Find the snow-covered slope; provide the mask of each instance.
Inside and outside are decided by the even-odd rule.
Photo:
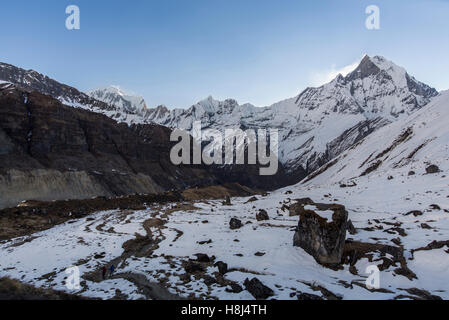
[[[344,183],[350,180],[384,180],[390,177],[402,177],[399,179],[413,179],[413,171],[417,175],[425,174],[427,166],[436,165],[446,172],[449,168],[449,91],[444,91],[425,107],[408,117],[388,125],[371,134],[358,144],[312,174],[307,180],[306,184],[333,184]]]
[[[140,117],[145,118],[148,111],[146,103],[143,97],[127,93],[124,90],[117,86],[110,86],[108,87],[89,91],[87,94],[93,98],[115,107],[117,112],[122,114],[122,117],[116,120],[125,122],[128,118],[127,115],[136,115]]]
[[[449,222],[447,190],[448,182],[440,174],[433,177],[420,175],[404,184],[397,178],[388,182],[384,179],[350,188],[330,187],[326,185],[296,185],[256,198],[232,198],[232,206],[225,206],[217,199],[184,204],[154,205],[142,211],[122,210],[99,212],[82,219],[70,221],[46,231],[0,243],[1,256],[0,276],[8,276],[37,286],[62,290],[90,297],[114,299],[118,289],[123,299],[149,299],[154,297],[144,295],[143,286],[162,285],[171,293],[183,298],[247,300],[253,298],[247,290],[234,290],[236,285],[243,287],[245,279],[256,278],[273,290],[275,299],[296,300],[299,293],[314,294],[329,299],[423,299],[422,294],[435,295],[448,300],[447,281],[449,274],[449,248],[445,244]],[[355,264],[343,264],[339,270],[329,269],[319,264],[301,248],[293,246],[293,236],[298,223],[298,217],[290,217],[285,207],[304,197],[310,197],[316,202],[345,204],[358,234],[346,236],[354,241],[395,247],[402,251],[410,274],[405,274],[393,256],[374,250],[355,258]],[[214,263],[202,263],[203,272],[191,274],[185,270],[190,260],[196,260],[196,254],[205,254],[227,264],[229,269],[225,275],[219,275]],[[71,266],[78,266],[82,282],[78,290],[69,290],[65,285],[66,269]],[[375,265],[380,267],[380,290],[369,290],[364,284],[368,276],[367,267]],[[101,276],[102,266],[116,265],[115,275],[104,280]],[[229,229],[229,220],[234,217],[243,221],[243,228],[236,230]],[[261,209],[267,210],[270,221],[256,221],[256,213]],[[422,216],[407,214],[412,210],[422,210]],[[138,249],[151,252],[142,255]],[[441,208],[437,210],[431,204],[438,204]],[[441,241],[428,248],[433,241]]]
[[[85,218],[68,222],[46,231],[0,243],[2,258],[0,276],[7,276],[39,286],[72,292],[65,287],[66,268],[74,265],[79,267],[83,282],[77,293],[85,296],[113,299],[118,288],[126,299],[153,298],[143,294],[142,285],[161,284],[172,294],[182,298],[221,299],[241,300],[254,298],[244,287],[245,279],[256,278],[273,290],[275,299],[296,300],[299,293],[311,294],[327,299],[448,299],[449,255],[448,231],[449,227],[449,126],[449,91],[441,93],[426,106],[411,115],[381,128],[321,168],[302,183],[261,196],[231,199],[231,205],[226,206],[219,200],[179,204],[153,205],[142,211],[118,210],[97,213]],[[319,264],[301,248],[293,246],[293,237],[300,218],[289,215],[288,206],[305,197],[309,197],[315,202],[344,204],[356,230],[347,234],[347,249],[353,244],[361,246],[348,254],[338,269],[327,268]],[[185,268],[196,259],[197,253],[215,257],[215,261],[200,263],[204,270],[193,275]],[[367,289],[366,282],[371,266],[379,267],[380,289]],[[113,263],[117,267],[114,277],[101,280],[101,268]],[[145,234],[150,244],[155,245],[150,254],[142,254],[137,249],[144,247]],[[243,223],[242,229],[234,230],[229,229],[230,218],[239,218]],[[228,272],[219,276],[216,260],[228,264]],[[270,220],[257,222],[256,215],[262,209],[266,211]],[[432,164],[440,168],[429,174],[425,171]],[[131,254],[123,248],[137,250],[135,256]],[[386,252],[380,248],[389,248]]]
[[[437,95],[437,91],[411,77],[405,70],[382,57],[373,57],[365,56],[358,67],[345,77],[339,75],[333,81],[318,88],[308,88],[297,96],[277,103],[269,107],[259,108],[249,104],[240,105],[234,100],[217,101],[210,97],[185,110],[176,109],[171,111],[162,106],[149,111],[147,120],[170,127],[190,130],[194,121],[201,120],[204,127],[222,130],[229,128],[271,128],[279,130],[279,160],[291,173],[301,168],[307,172],[311,172],[372,132],[388,123],[406,117],[426,104]]]

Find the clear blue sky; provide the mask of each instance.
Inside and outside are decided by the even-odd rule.
[[[35,70],[68,84],[84,90],[115,84],[143,95],[150,107],[165,103],[168,107],[187,107],[209,95],[221,99],[232,97],[241,103],[250,102],[258,106],[264,106],[295,95],[308,86],[316,84],[330,71],[349,65],[366,53],[370,55],[382,55],[404,67],[418,79],[440,89],[449,89],[449,0],[322,0],[312,1],[286,0],[107,0],[16,0],[2,2],[0,10],[0,61]],[[81,12],[81,31],[68,31],[65,27],[65,7],[71,4],[79,5]],[[373,3],[381,9],[381,30],[372,31],[365,29],[365,8]]]

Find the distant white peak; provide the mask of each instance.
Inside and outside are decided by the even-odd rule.
[[[376,56],[372,57],[365,55],[361,62],[356,71],[364,73],[362,76],[368,76],[375,72],[375,67],[378,68],[377,72],[384,71],[392,77],[393,81],[398,82],[402,82],[404,85],[405,78],[407,73],[405,69],[397,65],[391,61],[381,56]]]
[[[196,104],[192,106],[191,110],[194,112],[203,111],[208,114],[213,114],[220,110],[221,111],[230,111],[232,112],[235,108],[239,106],[237,101],[234,99],[227,99],[223,101],[220,101],[215,99],[211,96],[208,97],[200,101]]]
[[[101,88],[94,90],[89,91],[89,95],[91,93],[99,92],[116,94],[117,95],[128,98],[137,98],[143,100],[145,99],[140,95],[134,93],[123,89],[119,86],[117,85],[112,85],[102,88]]]
[[[144,98],[143,97],[130,92],[125,91],[119,86],[115,85],[111,85],[111,86],[89,91],[88,95],[96,99],[118,108],[127,112],[141,114],[147,111],[147,106]]]

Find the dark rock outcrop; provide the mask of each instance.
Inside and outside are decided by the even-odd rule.
[[[256,215],[257,222],[258,221],[265,221],[269,220],[269,216],[266,210],[262,209],[260,209],[260,210]]]
[[[196,258],[197,256],[197,261],[200,262],[208,263],[212,261],[212,258],[210,257],[206,254],[201,254],[202,253],[198,254],[195,254]]]
[[[302,208],[299,213],[300,219],[297,230],[294,236],[293,244],[304,249],[308,253],[314,257],[318,262],[324,265],[340,264],[343,253],[346,238],[346,234],[348,223],[348,214],[344,206],[335,204],[328,205],[326,204],[315,204],[318,210],[329,210],[333,211],[332,222],[321,216],[316,212],[312,210],[306,210]]]
[[[202,272],[205,270],[203,266],[201,264],[193,262],[194,261],[189,261],[185,264],[184,268],[187,273],[192,274],[190,273]]]
[[[357,231],[353,224],[354,223],[350,220],[348,220],[348,232],[352,235],[358,234],[357,233]]]
[[[230,288],[231,289],[227,288],[226,287],[226,292],[235,293],[240,293],[244,290],[243,289],[239,284],[235,283],[231,283],[229,284]]]
[[[229,196],[226,196],[225,199],[225,201],[223,201],[223,205],[227,206],[231,206],[232,205],[231,200]]]
[[[230,221],[230,228],[233,230],[239,229],[243,226],[241,220],[234,218],[233,217]]]
[[[432,174],[439,173],[440,171],[439,167],[435,165],[431,165],[426,168],[426,173],[428,174]]]
[[[228,265],[225,263],[221,261],[219,261],[215,263],[214,266],[218,268],[220,274],[224,275],[225,274],[228,272]]]
[[[106,116],[80,109],[65,106],[55,99],[36,92],[29,92],[12,87],[0,89],[0,207],[14,206],[23,200],[45,200],[84,199],[99,196],[114,196],[157,193],[173,189],[184,189],[190,186],[215,184],[218,180],[205,167],[183,166],[174,166],[170,160],[170,151],[173,144],[170,140],[170,129],[155,125],[143,125],[130,127],[124,124],[119,124]]]
[[[246,279],[244,283],[245,289],[249,292],[250,292],[252,296],[258,300],[265,300],[270,297],[274,295],[274,294],[273,290],[266,286],[259,280],[256,278],[251,279],[253,280]]]
[[[416,274],[408,268],[406,259],[404,255],[404,251],[403,247],[392,246],[378,243],[365,243],[354,241],[346,241],[342,261],[343,264],[348,264],[351,266],[355,266],[360,259],[365,258],[371,261],[373,260],[373,254],[380,254],[382,263],[379,262],[377,266],[379,267],[380,271],[384,271],[392,266],[397,268],[393,270],[395,274],[404,276],[410,280],[417,279]],[[390,259],[387,255],[388,255],[392,258]]]
[[[313,301],[324,300],[323,298],[317,295],[306,293],[301,293],[297,295],[298,300],[303,301]]]

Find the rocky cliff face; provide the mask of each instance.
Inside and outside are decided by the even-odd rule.
[[[170,159],[170,151],[174,143],[170,142],[170,129],[159,125],[149,124],[128,125],[124,123],[118,123],[105,115],[63,105],[60,101],[34,91],[28,91],[4,82],[0,87],[0,207],[16,205],[20,201],[29,199],[42,200],[77,199],[98,196],[112,196],[139,193],[154,193],[172,189],[182,189],[193,186],[200,186],[240,181],[251,187],[272,189],[280,186],[283,180],[281,171],[277,176],[267,178],[259,177],[257,166],[242,166],[245,175],[205,166],[174,166]]]
[[[5,85],[0,88],[0,206],[13,205],[22,200],[29,199],[47,200],[119,195],[137,193],[152,193],[170,189],[181,189],[187,186],[213,184],[217,179],[204,168],[185,167],[172,165],[169,155],[171,145],[169,141],[170,129],[156,125],[145,125],[144,129],[151,139],[147,139],[139,134],[138,128],[120,124],[103,115],[65,106],[55,99],[36,92],[28,92],[10,85]]]

